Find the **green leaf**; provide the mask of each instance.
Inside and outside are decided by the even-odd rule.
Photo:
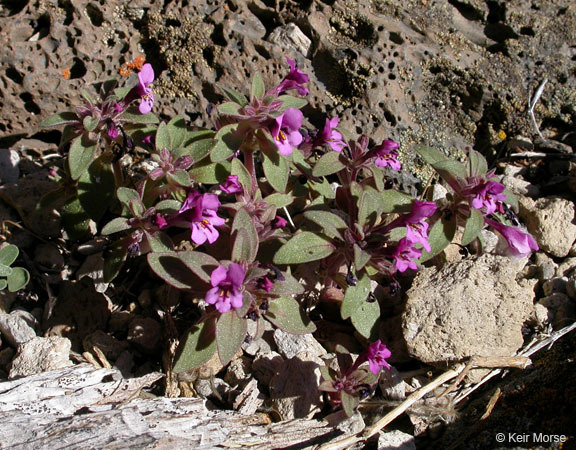
[[[320,183],[310,180],[308,180],[308,185],[310,190],[327,199],[335,199],[335,193],[330,184],[325,178],[322,178],[322,182]]]
[[[317,177],[330,175],[336,173],[346,167],[340,160],[340,153],[331,151],[321,156],[315,163],[312,172],[313,176]]]
[[[472,149],[470,149],[468,157],[469,173],[470,176],[483,176],[487,173],[488,168],[486,160],[483,155],[476,151]]]
[[[333,253],[335,249],[334,245],[326,238],[311,232],[304,231],[294,236],[275,253],[273,260],[275,264],[293,264],[309,262],[322,259]]]
[[[342,407],[347,417],[352,417],[354,414],[356,409],[360,402],[359,398],[355,396],[349,394],[341,390],[341,397]]]
[[[307,100],[303,98],[294,97],[289,95],[282,95],[277,98],[282,101],[282,105],[278,111],[283,112],[287,109],[291,108],[300,109],[308,104]]]
[[[80,202],[91,219],[96,221],[100,220],[114,199],[115,185],[115,178],[111,167],[109,155],[102,155],[93,162],[85,172],[80,176],[78,184],[78,195]]]
[[[233,237],[232,260],[236,262],[244,261],[251,264],[255,259],[258,251],[259,243],[258,234],[252,217],[245,208],[241,208],[236,213],[232,226],[231,232]]]
[[[220,104],[217,108],[217,109],[220,114],[227,115],[240,115],[239,111],[240,105],[234,102],[227,102]]]
[[[83,120],[83,125],[86,130],[91,132],[95,130],[99,124],[101,120],[97,117],[90,116],[86,116]]]
[[[159,119],[152,113],[144,114],[140,114],[136,108],[131,108],[123,112],[121,116],[122,120],[134,124],[140,124],[144,125],[149,124],[155,124],[159,122]]]
[[[306,334],[314,332],[316,328],[313,322],[304,314],[296,300],[290,297],[280,297],[269,302],[269,308],[264,315],[265,318],[282,330],[294,334]]]
[[[429,232],[429,240],[431,251],[429,252],[424,250],[419,260],[420,263],[423,263],[441,252],[449,245],[454,237],[457,226],[456,218],[456,214],[451,214],[449,221],[444,218],[437,221],[431,228]]]
[[[159,151],[163,149],[172,150],[170,139],[170,137],[167,125],[163,122],[158,125],[155,137],[155,148]]]
[[[374,166],[369,169],[372,174],[375,186],[378,191],[383,192],[385,191],[385,180],[384,171],[380,168],[376,166]]]
[[[372,341],[376,340],[378,337],[378,329],[380,314],[380,307],[378,301],[370,302],[365,301],[357,308],[352,312],[351,321],[355,329],[364,337]]]
[[[407,212],[406,210],[410,208],[414,200],[412,196],[395,190],[386,190],[381,194],[381,198],[383,205],[382,212],[387,213],[393,212],[398,213]]]
[[[210,274],[220,264],[214,258],[204,253],[193,251],[182,252],[150,253],[147,256],[148,264],[156,274],[170,285],[179,289],[192,289],[198,290],[199,286],[199,281],[206,283],[210,283]]]
[[[305,290],[301,283],[293,276],[288,273],[283,273],[284,279],[283,281],[278,280],[274,281],[274,286],[271,292],[272,295],[283,296],[287,296],[298,295],[303,294]]]
[[[437,162],[432,165],[433,167],[444,180],[449,181],[457,179],[466,177],[466,169],[460,162],[451,160],[446,160]]]
[[[354,264],[356,271],[359,271],[370,261],[371,257],[370,253],[367,252],[362,249],[356,244],[353,245],[354,257]]]
[[[127,256],[127,252],[125,248],[121,245],[117,245],[113,247],[113,248],[104,258],[103,277],[104,281],[108,283],[112,281],[116,277],[120,271],[125,261]]]
[[[254,76],[252,80],[251,93],[251,97],[252,99],[257,98],[259,99],[263,97],[265,93],[265,87],[261,76],[258,72],[254,74]]]
[[[4,290],[7,286],[7,281],[4,279],[0,279],[0,290]]]
[[[96,142],[90,140],[87,134],[85,133],[74,140],[70,148],[68,156],[68,165],[72,179],[78,180],[90,165],[93,161],[96,150]]]
[[[123,206],[129,210],[132,210],[132,208],[136,208],[137,216],[139,216],[144,213],[144,206],[142,203],[140,196],[136,190],[129,188],[123,187],[119,187],[116,192],[116,196]]]
[[[191,179],[197,183],[208,184],[216,184],[223,183],[226,179],[230,172],[230,164],[228,161],[224,161],[217,163],[211,163],[208,161],[196,166],[188,172]]]
[[[13,269],[10,267],[6,265],[0,264],[0,276],[1,276],[5,277],[10,275],[11,274]]]
[[[184,372],[201,366],[209,360],[215,354],[217,349],[216,340],[216,326],[213,318],[197,324],[188,331],[184,340],[184,343],[180,345],[179,353],[177,357],[173,370],[176,373]]]
[[[262,152],[263,160],[263,168],[265,176],[269,184],[279,193],[284,193],[287,185],[290,172],[289,162],[277,152],[266,150]]]
[[[342,234],[341,231],[348,229],[347,223],[340,217],[328,211],[314,210],[310,210],[303,213],[305,218],[317,224],[328,237],[333,238],[342,238]]]
[[[172,241],[169,236],[162,232],[158,231],[153,234],[146,232],[145,233],[151,251],[160,253],[165,252],[169,252],[173,250],[174,246]]]
[[[76,113],[72,112],[62,112],[64,113],[59,113],[51,116],[41,122],[39,126],[43,128],[47,128],[58,127],[64,125],[71,125],[79,123],[79,118]]]
[[[178,185],[184,187],[189,187],[191,184],[189,173],[183,170],[178,170],[172,173],[168,173],[166,176],[167,180],[173,184]]]
[[[216,326],[216,341],[220,360],[222,365],[226,365],[234,356],[240,348],[245,338],[247,331],[247,323],[245,319],[239,318],[235,310],[233,309],[219,317]]]
[[[514,211],[518,212],[519,207],[518,202],[518,200],[514,193],[509,189],[507,187],[503,192],[503,194],[507,196],[506,197],[505,203],[509,205]]]
[[[370,293],[370,277],[365,273],[355,286],[349,286],[346,290],[344,298],[341,307],[341,317],[345,320],[351,317],[355,310],[357,310],[364,303],[365,303]]]
[[[361,227],[367,225],[369,222],[373,224],[376,220],[384,212],[384,203],[383,194],[380,193],[375,189],[369,186],[365,186],[360,198],[358,205],[358,223]]]
[[[170,149],[173,151],[179,148],[183,145],[187,135],[186,123],[184,117],[181,116],[177,116],[171,119],[167,125],[167,128],[170,139]]]
[[[27,285],[30,279],[30,274],[26,269],[19,267],[14,267],[11,274],[7,278],[7,284],[9,292],[15,292],[21,289]]]
[[[230,124],[222,127],[215,135],[216,142],[210,154],[210,158],[212,162],[218,162],[226,160],[233,156],[240,147],[242,145],[243,137],[236,134],[238,124]]]
[[[241,106],[245,106],[248,102],[247,98],[242,94],[232,89],[221,87],[221,88],[229,98],[231,100],[237,103]]]
[[[463,245],[467,245],[471,242],[477,237],[484,226],[484,220],[483,215],[481,211],[474,208],[470,208],[470,216],[466,222],[465,229],[462,237],[461,244]]]
[[[0,249],[0,264],[6,266],[10,266],[18,258],[19,250],[17,246],[10,244]]]
[[[448,160],[448,157],[443,153],[435,149],[428,147],[420,147],[415,150],[428,164],[433,165],[438,162]]]
[[[250,174],[242,162],[238,158],[234,158],[231,163],[231,168],[230,170],[232,175],[238,176],[238,181],[243,187],[246,192],[252,192],[252,180]]]
[[[66,125],[62,131],[62,133],[59,144],[59,149],[62,149],[65,145],[76,137],[78,136],[78,134],[76,130],[76,127],[71,125]]]
[[[179,156],[189,155],[195,163],[201,160],[210,154],[217,142],[215,139],[200,139],[189,144]]]
[[[169,199],[165,200],[163,200],[156,204],[155,208],[157,212],[161,213],[166,214],[172,213],[178,211],[181,207],[181,202],[177,200]]]
[[[277,208],[281,208],[290,205],[294,201],[294,197],[292,195],[288,194],[274,193],[264,198],[264,201],[269,204],[276,206]]]
[[[88,235],[89,231],[90,218],[86,213],[82,205],[77,197],[71,196],[66,201],[60,210],[62,217],[62,223],[64,228],[68,234],[70,241],[76,241]]]

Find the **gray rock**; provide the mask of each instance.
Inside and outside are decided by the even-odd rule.
[[[390,370],[382,370],[378,382],[383,397],[388,400],[399,401],[404,400],[406,396],[406,386],[401,375],[395,367],[392,366]]]
[[[509,176],[504,176],[500,182],[514,193],[514,194],[527,196],[532,197],[537,197],[540,193],[540,188],[523,179]]]
[[[36,337],[36,333],[34,329],[35,319],[31,314],[24,311],[14,311],[9,314],[0,313],[0,331],[4,340],[6,341],[15,348],[19,348],[23,344]]]
[[[36,337],[20,346],[17,354],[13,361],[9,376],[10,379],[18,377],[33,375],[47,371],[64,368],[73,365],[69,358],[71,346],[71,341],[65,338],[51,336],[53,337]]]
[[[324,418],[325,421],[336,429],[344,433],[349,434],[355,434],[360,432],[365,429],[365,423],[361,413],[357,411],[350,417],[347,417],[345,412],[342,410],[340,410],[331,414],[330,414]]]
[[[278,352],[287,359],[292,358],[302,353],[307,353],[317,358],[326,355],[326,351],[318,341],[310,334],[298,335],[287,333],[279,329],[276,329],[273,334],[274,340],[278,348]]]
[[[576,257],[565,258],[556,268],[556,276],[559,277],[567,276],[569,277],[576,274]]]
[[[236,386],[241,382],[249,378],[251,373],[252,360],[242,355],[241,357],[233,359],[228,366],[224,379],[226,382],[232,386]]]
[[[568,325],[576,319],[576,305],[573,300],[569,298],[566,294],[560,293],[553,293],[553,294],[543,298],[538,301],[537,305],[544,306],[548,312],[548,318],[547,322],[551,323],[554,329],[558,329]]]
[[[264,401],[264,396],[260,392],[257,381],[253,378],[252,378],[235,398],[233,405],[233,409],[245,415],[249,415],[254,414],[263,403]]]
[[[575,208],[573,202],[561,198],[549,197],[539,199],[535,201],[525,197],[521,197],[519,202],[520,208],[519,214],[526,224],[528,230],[534,237],[538,243],[541,249],[554,256],[559,257],[563,257],[567,256],[576,238],[576,226],[573,222],[574,220]]]
[[[416,446],[414,438],[411,434],[405,433],[399,430],[396,430],[388,432],[380,432],[378,440],[378,450],[416,450]]]
[[[18,164],[20,160],[19,154],[16,151],[8,149],[0,149],[0,184],[9,183],[13,183],[17,181],[20,175]]]
[[[477,258],[466,259],[457,263],[446,264],[442,269],[426,268],[419,272],[407,294],[406,308],[402,318],[403,333],[410,355],[426,363],[434,364],[475,355],[486,356],[510,356],[523,345],[522,325],[532,311],[533,289],[536,280],[516,280],[518,269],[513,260],[506,257],[485,254]]]
[[[567,283],[568,279],[566,276],[561,278],[553,278],[544,282],[542,286],[543,292],[545,296],[549,296],[555,293],[566,293]]]
[[[230,390],[230,386],[226,382],[219,378],[215,377],[212,377],[208,379],[203,379],[201,378],[194,381],[194,388],[198,394],[200,396],[204,398],[215,397],[225,398]]]
[[[544,281],[552,279],[555,276],[558,266],[549,256],[542,252],[537,252],[535,258],[536,264],[538,267],[538,277],[540,281]]]
[[[276,28],[270,35],[268,39],[270,42],[282,48],[289,48],[294,50],[308,58],[312,42],[295,23],[290,23],[285,26]]]

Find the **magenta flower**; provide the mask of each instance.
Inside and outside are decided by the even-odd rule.
[[[119,132],[118,129],[112,120],[109,120],[107,124],[107,134],[111,139],[115,139],[119,136]]]
[[[485,214],[491,214],[498,209],[497,202],[502,202],[506,200],[506,195],[501,193],[505,190],[505,187],[500,183],[493,181],[484,181],[471,189],[471,193],[474,197],[471,203],[474,208],[480,210],[485,209]]]
[[[168,224],[167,222],[163,216],[159,214],[155,214],[152,221],[158,228],[159,229],[167,228]]]
[[[380,340],[378,340],[372,343],[371,343],[367,351],[367,355],[366,357],[369,363],[369,367],[370,371],[374,374],[378,374],[383,367],[390,370],[390,366],[386,360],[386,358],[390,358],[391,354],[390,350],[386,346],[382,344]]]
[[[284,228],[286,227],[288,222],[283,218],[279,216],[276,216],[274,219],[272,224],[273,228],[277,229],[280,228]]]
[[[331,119],[326,118],[325,126],[322,132],[318,138],[315,144],[320,145],[326,142],[331,148],[331,149],[337,152],[341,152],[346,145],[342,138],[342,134],[335,130],[338,125],[339,120],[338,117],[335,117]]]
[[[295,61],[291,60],[290,58],[286,58],[287,61],[291,69],[289,73],[278,86],[275,90],[277,95],[279,95],[286,91],[294,89],[297,90],[298,94],[303,96],[307,95],[310,91],[302,85],[308,82],[309,78],[308,75],[299,70],[296,65]]]
[[[268,293],[271,292],[274,287],[274,283],[267,277],[264,277],[261,281],[260,279],[259,287],[264,290]]]
[[[276,118],[272,126],[271,133],[275,144],[279,152],[283,155],[290,155],[293,151],[293,146],[298,146],[303,140],[302,136],[298,130],[301,128],[303,115],[300,110],[293,108],[288,108],[283,114]]]
[[[220,202],[216,194],[200,194],[195,191],[191,191],[188,195],[179,211],[178,215],[171,223],[171,225],[191,228],[191,240],[198,245],[204,244],[207,240],[211,245],[219,238],[219,233],[215,227],[225,224],[225,220],[217,215],[217,211],[220,206]]]
[[[423,220],[432,216],[438,208],[434,202],[425,202],[416,200],[413,204],[412,210],[411,212],[400,217],[391,223],[386,229],[391,229],[400,226],[406,226],[406,239],[413,243],[420,243],[429,253],[431,249],[428,238],[428,232],[429,224]]]
[[[212,289],[207,292],[205,298],[206,304],[215,305],[216,309],[222,314],[227,312],[232,308],[241,308],[243,303],[241,289],[243,285],[245,274],[244,269],[239,264],[233,263],[227,268],[221,265],[212,271],[211,278]]]
[[[163,177],[167,174],[172,174],[179,170],[187,170],[193,163],[192,158],[187,155],[179,157],[175,161],[171,152],[167,149],[163,149],[157,154],[153,154],[152,158],[158,163],[159,167],[152,170],[149,174],[150,179],[157,180]]]
[[[239,193],[243,191],[243,189],[241,185],[238,180],[238,176],[234,175],[229,175],[231,176],[228,176],[224,184],[220,186],[221,190],[226,193],[231,194]]]
[[[417,249],[413,246],[414,243],[410,241],[406,238],[400,240],[396,249],[392,256],[394,257],[395,261],[395,265],[396,269],[400,272],[404,272],[408,269],[417,270],[417,265],[415,261],[416,259],[420,258],[421,254],[422,254],[421,250]]]
[[[148,87],[154,80],[155,78],[154,70],[150,64],[145,64],[142,68],[138,75],[139,80],[139,84],[137,87],[137,91],[140,98],[139,112],[142,114],[146,114],[150,112],[154,104],[154,97],[152,89]]]
[[[375,153],[376,157],[375,164],[379,167],[384,167],[388,166],[394,170],[400,170],[402,167],[401,163],[397,160],[398,154],[397,150],[399,147],[398,143],[390,140],[384,140],[382,144],[372,149]]]
[[[526,233],[516,227],[508,226],[485,217],[485,222],[503,236],[508,245],[508,251],[512,256],[520,258],[530,255],[534,251],[539,250],[538,244],[532,236],[528,233]]]

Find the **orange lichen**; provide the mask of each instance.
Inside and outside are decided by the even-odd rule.
[[[64,80],[69,80],[71,76],[71,72],[70,69],[67,68],[62,70],[62,76]]]
[[[139,55],[131,62],[126,62],[120,67],[118,71],[121,76],[125,77],[129,76],[132,70],[140,71],[145,63],[146,61],[145,56]]]

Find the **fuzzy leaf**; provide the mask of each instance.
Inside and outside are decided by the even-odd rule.
[[[428,147],[420,147],[415,150],[428,164],[433,165],[439,161],[443,161],[448,159],[448,157],[438,150]]]
[[[30,279],[30,274],[26,269],[19,267],[14,267],[11,274],[7,278],[7,284],[9,292],[15,292],[21,289],[27,285]]]
[[[196,166],[188,172],[191,179],[197,183],[206,184],[219,184],[225,181],[230,172],[230,162],[226,161],[222,161],[218,163],[201,162],[201,164]]]
[[[313,322],[304,314],[296,300],[290,297],[281,297],[270,301],[268,310],[264,315],[265,318],[284,331],[294,334],[306,334],[314,332],[316,328]]]
[[[331,151],[321,156],[315,163],[312,172],[313,176],[317,177],[324,176],[336,173],[343,169],[345,166],[340,160],[340,153]]]
[[[172,149],[170,141],[170,137],[167,125],[163,122],[158,125],[155,137],[155,148],[159,151],[163,149],[171,150]]]
[[[262,152],[263,160],[263,168],[265,176],[268,182],[277,192],[281,193],[285,192],[290,172],[289,162],[277,152],[275,151],[266,150]]]
[[[451,160],[446,160],[437,162],[432,165],[441,177],[448,182],[450,182],[459,178],[466,178],[466,169],[460,162]]]
[[[385,205],[383,199],[383,195],[373,188],[366,185],[361,195],[358,205],[358,225],[364,226],[370,223],[375,223],[376,219],[382,214]]]
[[[234,158],[231,162],[231,166],[230,170],[232,175],[238,176],[238,181],[243,187],[245,191],[250,192],[252,191],[252,180],[250,174],[242,162],[238,158]]]
[[[0,279],[0,290],[4,290],[7,286],[7,281],[4,279]]]
[[[513,193],[510,189],[506,188],[505,189],[502,193],[506,195],[506,198],[505,203],[509,205],[514,211],[518,212],[519,207],[518,202],[518,200],[514,193]]]
[[[62,112],[64,113],[59,113],[51,116],[41,122],[39,126],[43,128],[47,128],[58,127],[64,125],[70,125],[74,124],[79,123],[79,119],[76,113],[72,112]]]
[[[78,184],[78,196],[80,201],[86,212],[92,220],[96,221],[100,220],[112,202],[114,197],[115,185],[115,178],[111,167],[109,155],[102,155],[96,159],[84,173],[80,176]]]
[[[346,290],[344,298],[341,307],[341,317],[345,320],[351,317],[354,311],[360,307],[367,299],[370,292],[370,277],[365,273],[362,278],[357,283],[355,286],[349,286]]]
[[[406,208],[411,206],[414,200],[410,195],[394,190],[385,190],[381,195],[381,199],[383,203],[382,211],[386,213],[395,212],[397,213],[406,212]]]
[[[456,215],[452,214],[449,220],[442,218],[435,223],[431,228],[429,232],[429,240],[431,251],[429,252],[424,250],[419,260],[420,264],[424,262],[443,251],[451,242],[454,237],[457,226],[456,219]]]
[[[215,138],[216,142],[210,154],[210,158],[212,162],[218,162],[226,160],[233,156],[240,147],[244,138],[236,134],[238,124],[230,124],[224,126],[216,133]]]
[[[214,319],[209,319],[205,321],[198,323],[187,332],[183,343],[180,347],[173,370],[176,373],[184,372],[199,367],[205,363],[215,354],[217,349],[216,340],[216,325]]]
[[[217,108],[218,112],[223,115],[239,115],[239,111],[240,105],[234,102],[227,102],[220,104]]]
[[[344,220],[338,216],[328,211],[314,210],[310,210],[303,213],[307,219],[317,224],[328,237],[333,238],[342,238],[342,231],[348,229],[348,226]]]
[[[478,236],[484,225],[484,220],[483,215],[481,211],[474,208],[470,208],[471,215],[466,222],[465,229],[462,237],[461,244],[463,245],[467,245],[471,242]]]
[[[148,264],[157,275],[172,286],[178,289],[199,289],[199,281],[210,282],[210,277],[206,271],[207,270],[211,271],[219,265],[217,261],[211,264],[206,263],[206,255],[199,252],[187,251],[189,252],[182,252],[148,253],[147,258]]]
[[[468,158],[469,176],[484,176],[488,169],[487,163],[485,158],[478,152],[472,149],[469,152]]]
[[[284,280],[278,280],[274,281],[274,286],[271,292],[271,294],[279,296],[286,296],[299,295],[304,293],[306,291],[302,285],[295,277],[288,273],[283,273]]]
[[[330,184],[325,178],[322,178],[322,182],[320,183],[309,180],[307,184],[310,190],[311,191],[327,199],[335,199],[335,193]]]
[[[222,364],[225,365],[232,359],[243,343],[247,332],[247,319],[239,318],[235,310],[233,309],[228,312],[221,315],[218,319],[216,327],[216,339],[219,357]]]
[[[309,262],[322,259],[333,253],[335,249],[334,245],[326,238],[318,235],[314,233],[305,231],[295,235],[285,244],[278,250],[274,256],[273,260],[275,264],[293,264]]]
[[[208,156],[216,144],[218,142],[214,139],[200,139],[189,144],[185,149],[185,151],[179,156],[183,156],[183,154],[190,156],[195,163],[199,161]]]
[[[245,106],[248,102],[247,98],[242,94],[232,89],[231,89],[223,87],[221,88],[229,98],[232,101],[237,103],[241,106]]]
[[[126,249],[121,246],[117,245],[104,257],[103,277],[104,281],[108,283],[112,281],[116,277],[120,271],[126,259],[127,255]]]
[[[276,208],[281,208],[290,205],[294,201],[294,197],[292,195],[288,194],[274,193],[264,198],[264,201],[269,204],[276,206]]]
[[[252,80],[251,93],[251,98],[262,98],[265,93],[265,87],[261,76],[260,73],[256,72]]]
[[[10,244],[0,249],[0,265],[9,266],[17,259],[19,252],[19,248],[15,245]]]
[[[108,235],[127,230],[132,228],[129,224],[127,218],[122,217],[115,218],[104,226],[101,232],[102,235]]]
[[[10,275],[11,274],[13,269],[10,267],[6,265],[0,264],[0,276],[1,276],[5,277]]]
[[[184,187],[189,187],[191,184],[189,173],[183,170],[178,170],[172,173],[168,173],[166,176],[167,180],[173,184],[178,185]]]
[[[89,232],[90,219],[84,210],[82,205],[77,197],[69,197],[61,208],[60,212],[62,216],[62,224],[69,236],[70,240],[75,241],[85,237]]]
[[[123,113],[122,112],[121,118],[125,121],[134,124],[139,124],[143,125],[150,124],[157,124],[159,121],[155,114],[151,113],[145,114],[140,114],[137,108],[130,108]]]
[[[258,251],[259,243],[258,234],[251,215],[247,211],[245,208],[241,208],[236,213],[232,226],[231,232],[233,236],[232,260],[237,262],[242,261],[249,263],[252,263],[255,259]]]
[[[173,151],[179,148],[183,145],[187,135],[186,123],[184,117],[180,116],[177,116],[171,119],[167,125],[167,129],[170,139],[170,149]]]
[[[160,253],[164,252],[168,252],[173,251],[174,245],[170,237],[161,231],[157,231],[157,232],[153,234],[146,232],[145,233],[151,251]]]
[[[140,216],[144,211],[144,207],[141,201],[140,196],[136,190],[124,187],[119,187],[117,190],[116,195],[118,199],[124,207],[130,210],[131,205],[137,207]]]
[[[295,97],[288,95],[282,95],[277,98],[282,101],[282,105],[278,111],[283,112],[290,108],[300,109],[308,104],[308,101],[302,98]]]
[[[352,312],[351,321],[355,329],[364,337],[372,341],[377,339],[380,314],[380,307],[378,301],[370,302],[364,301]]]
[[[355,271],[359,271],[370,261],[371,257],[370,253],[367,252],[362,249],[356,244],[353,245],[354,257],[354,261]]]
[[[83,134],[74,140],[71,145],[68,156],[68,165],[72,179],[78,180],[90,165],[93,161],[96,150],[96,142],[90,140],[87,134]]]
[[[85,116],[83,120],[83,125],[86,130],[91,132],[94,131],[100,122],[100,118],[91,116]]]

